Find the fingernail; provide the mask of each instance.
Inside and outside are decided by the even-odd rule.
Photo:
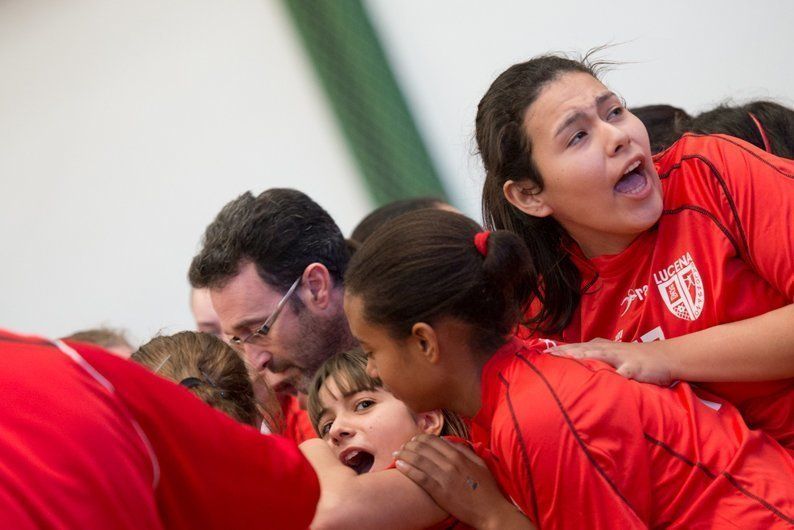
[[[399,451],[396,451],[392,453],[393,458],[396,458],[399,453]]]
[[[400,468],[405,468],[407,467],[404,461],[400,460],[396,460],[395,463],[395,467]]]

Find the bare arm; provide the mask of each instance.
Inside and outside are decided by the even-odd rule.
[[[352,529],[360,530],[373,529],[412,529],[429,527],[444,520],[448,516],[423,489],[397,470],[393,469],[358,475],[350,468],[341,464],[331,451],[326,442],[320,439],[311,439],[301,444],[300,449],[313,466],[319,478],[321,494],[312,528],[316,530],[323,529]]]
[[[600,360],[612,365],[624,376],[645,382],[667,384],[676,379],[707,382],[776,380],[794,377],[794,303],[749,319],[716,326],[690,334],[665,340],[645,343],[619,343],[603,341],[565,345],[548,349],[550,353],[578,358],[591,358]]]

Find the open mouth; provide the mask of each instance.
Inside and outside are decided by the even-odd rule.
[[[341,462],[355,471],[359,475],[369,472],[374,463],[374,455],[366,451],[355,449],[342,454],[340,457]]]
[[[629,195],[633,195],[641,193],[647,185],[647,180],[645,172],[643,168],[642,161],[638,160],[629,166],[621,178],[614,187],[615,191],[622,194]]]

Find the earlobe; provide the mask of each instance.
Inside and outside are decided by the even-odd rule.
[[[444,420],[442,412],[439,410],[434,410],[428,412],[417,414],[417,424],[422,433],[435,435],[437,436],[441,434],[444,424]]]
[[[543,192],[538,185],[528,180],[520,182],[509,180],[503,185],[503,193],[508,202],[521,211],[529,215],[536,217],[546,217],[552,214],[553,210],[547,203]]]

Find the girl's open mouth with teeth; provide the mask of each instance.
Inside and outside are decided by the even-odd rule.
[[[374,461],[374,455],[364,450],[356,449],[344,451],[339,457],[341,462],[355,471],[359,475],[369,472],[373,465]]]
[[[640,193],[644,190],[648,183],[648,179],[642,166],[642,162],[638,160],[629,166],[621,178],[614,187],[615,191],[622,194],[629,195],[635,195]]]

